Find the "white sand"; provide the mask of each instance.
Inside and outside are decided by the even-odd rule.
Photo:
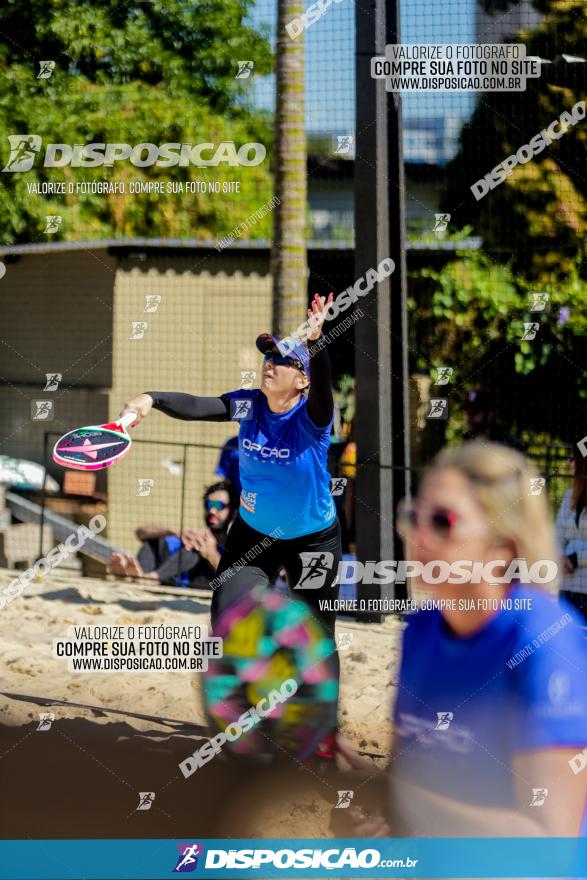
[[[167,672],[79,674],[67,672],[66,660],[52,658],[52,639],[65,636],[69,625],[118,625],[141,624],[208,625],[209,603],[204,593],[161,588],[155,592],[150,588],[86,578],[71,574],[56,572],[28,587],[25,593],[0,610],[0,643],[2,647],[2,690],[203,723],[204,719],[198,675],[187,672]],[[353,636],[351,647],[340,651],[341,673],[340,719],[342,731],[357,748],[373,754],[384,754],[388,749],[390,713],[398,671],[401,624],[390,617],[382,625],[362,624],[342,617],[337,624],[337,632],[350,632]],[[57,706],[44,708],[31,703],[13,701],[0,696],[0,724],[18,725],[37,719],[39,711],[53,711],[57,717],[86,717],[98,720],[91,711]],[[152,728],[152,723],[111,716],[103,720],[127,720],[138,730]],[[13,574],[0,569],[0,589],[12,579]]]

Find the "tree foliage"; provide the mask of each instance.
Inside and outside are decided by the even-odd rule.
[[[524,145],[567,110],[585,98],[584,64],[566,67],[566,73],[554,83],[549,66],[544,64],[540,78],[528,80],[526,92],[485,93],[480,96],[476,110],[462,134],[460,151],[448,170],[449,185],[443,210],[454,213],[454,220],[460,225],[470,224],[483,238],[485,247],[511,261],[513,270],[540,283],[547,283],[555,279],[561,281],[574,271],[576,254],[584,245],[587,232],[587,177],[584,172],[587,158],[587,120],[568,128],[561,138],[525,164],[518,164],[507,179],[477,202],[470,190],[471,185]],[[587,19],[584,0],[534,0],[534,5],[544,16],[538,27],[530,32],[511,36],[515,41],[525,43],[527,54],[553,61],[565,53],[587,58]],[[492,0],[486,0],[489,9],[498,8]]]
[[[416,273],[415,284],[419,287],[417,301],[413,298],[408,302],[413,315],[412,353],[415,367],[434,372],[434,367],[451,366],[455,372],[448,390],[457,402],[462,402],[465,390],[481,385],[499,392],[500,415],[507,425],[564,438],[572,435],[585,412],[587,399],[585,383],[585,337],[587,333],[587,283],[581,259],[562,287],[554,282],[541,287],[540,292],[549,293],[549,303],[543,312],[532,312],[530,307],[535,286],[515,275],[509,265],[501,264],[481,252],[464,251],[439,270],[423,269]],[[524,341],[525,325],[539,323],[535,339]]]
[[[459,152],[447,170],[448,183],[442,207],[465,232],[481,237],[483,252],[461,251],[440,269],[421,269],[414,279],[412,347],[414,365],[429,370],[434,366],[451,366],[456,370],[448,392],[458,412],[465,390],[482,385],[496,391],[501,421],[508,427],[537,436],[571,440],[584,426],[587,406],[585,337],[587,333],[587,262],[584,257],[587,234],[587,119],[567,128],[562,137],[526,163],[517,165],[511,175],[477,202],[469,187],[585,97],[584,65],[559,66],[557,73],[544,64],[541,78],[528,80],[526,92],[482,93],[475,110],[462,132]],[[587,22],[584,0],[532,0],[543,18],[534,30],[511,35],[511,42],[525,43],[527,54],[554,61],[564,54],[587,57]],[[530,313],[528,295],[533,292],[549,293],[550,303],[545,312]],[[515,0],[481,0],[488,13],[499,13],[516,4]],[[535,339],[523,339],[524,324],[540,324]]]
[[[0,91],[0,140],[3,160],[8,158],[8,134],[37,133],[47,142],[71,144],[98,143],[191,143],[234,141],[236,145],[258,140],[270,150],[271,131],[268,119],[249,105],[246,94],[251,80],[235,78],[239,60],[253,60],[255,73],[268,73],[273,63],[266,32],[252,27],[247,18],[252,0],[147,0],[143,3],[114,0],[6,0],[0,9],[0,65],[3,85]],[[0,224],[4,243],[42,239],[46,214],[62,214],[61,237],[82,239],[111,236],[222,237],[271,197],[269,158],[257,167],[210,167],[140,168],[124,161],[111,168],[35,168],[28,172],[2,175]],[[151,180],[240,181],[240,192],[231,194],[31,196],[28,185],[36,181]],[[37,79],[41,60],[57,61],[50,79]],[[265,238],[270,232],[269,216],[251,228],[254,235]]]

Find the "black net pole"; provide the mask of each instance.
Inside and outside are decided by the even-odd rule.
[[[389,430],[391,422],[391,349],[389,332],[389,279],[384,279],[360,305],[365,315],[355,326],[356,407],[355,432],[357,447],[356,508],[356,539],[358,561],[393,559],[392,497],[393,476]],[[367,15],[360,4],[356,5],[356,143],[355,180],[355,278],[359,279],[389,256],[389,223],[387,99],[383,80],[371,78],[371,57],[385,53],[385,0],[374,0]],[[380,599],[379,585],[358,582],[358,602]],[[360,615],[365,620],[380,620],[378,611]]]
[[[394,522],[397,503],[411,491],[411,479],[408,341],[407,279],[405,236],[405,185],[403,143],[402,99],[399,93],[387,91],[388,200],[389,216],[389,254],[395,264],[395,270],[390,279],[389,318],[389,330],[391,370],[391,396],[390,449],[392,469],[392,508]],[[386,0],[386,44],[400,44],[400,0]],[[394,559],[399,560],[403,558],[403,544],[394,528]],[[395,589],[395,598],[407,598],[406,584],[396,584]]]

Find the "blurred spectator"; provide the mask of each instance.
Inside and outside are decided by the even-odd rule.
[[[405,558],[422,564],[422,575],[410,585],[425,591],[428,607],[409,615],[404,632],[394,714],[389,778],[391,792],[373,789],[372,805],[365,803],[366,786],[347,784],[362,791],[343,819],[356,837],[438,836],[443,837],[584,837],[587,832],[587,773],[580,774],[582,751],[587,745],[587,692],[585,686],[587,649],[578,616],[567,602],[559,605],[543,586],[544,561],[556,561],[556,540],[545,495],[529,495],[527,487],[537,473],[518,451],[478,441],[442,451],[420,483],[417,496],[398,509],[398,529],[405,542]],[[375,776],[374,767],[342,740],[339,751],[355,770],[367,769],[367,782]],[[483,564],[480,571],[462,579],[464,560]],[[549,583],[557,576],[550,566]],[[337,835],[343,835],[337,818]]]
[[[143,542],[137,556],[123,553],[113,553],[107,571],[116,575],[140,579],[172,586],[207,586],[214,576],[226,538],[228,529],[235,515],[238,501],[231,484],[220,482],[209,487],[204,494],[204,516],[207,527],[187,529],[179,535],[166,527],[158,525],[147,525],[139,527],[136,532],[137,538]]]
[[[577,444],[575,442],[570,460],[573,472],[573,486],[565,493],[556,520],[556,528],[563,560],[563,577],[560,594],[580,612],[587,624],[587,458],[582,456]]]
[[[524,452],[523,444],[511,435],[507,433],[497,420],[496,405],[494,394],[486,388],[481,387],[468,391],[463,407],[467,430],[464,437],[465,440],[476,440],[499,443]]]
[[[240,496],[241,490],[241,485],[239,467],[238,434],[227,440],[223,445],[217,465],[214,474],[222,480],[229,481],[232,485],[237,496]]]

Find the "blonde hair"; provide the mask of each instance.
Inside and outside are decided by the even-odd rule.
[[[523,454],[515,450],[495,443],[472,441],[457,447],[446,448],[439,453],[432,463],[432,469],[455,468],[466,477],[489,524],[497,537],[515,544],[515,556],[525,560],[529,568],[535,562],[542,559],[551,560],[559,564],[560,556],[545,493],[530,495],[531,481],[539,476],[534,467]],[[549,589],[556,590],[556,581],[549,585]]]

